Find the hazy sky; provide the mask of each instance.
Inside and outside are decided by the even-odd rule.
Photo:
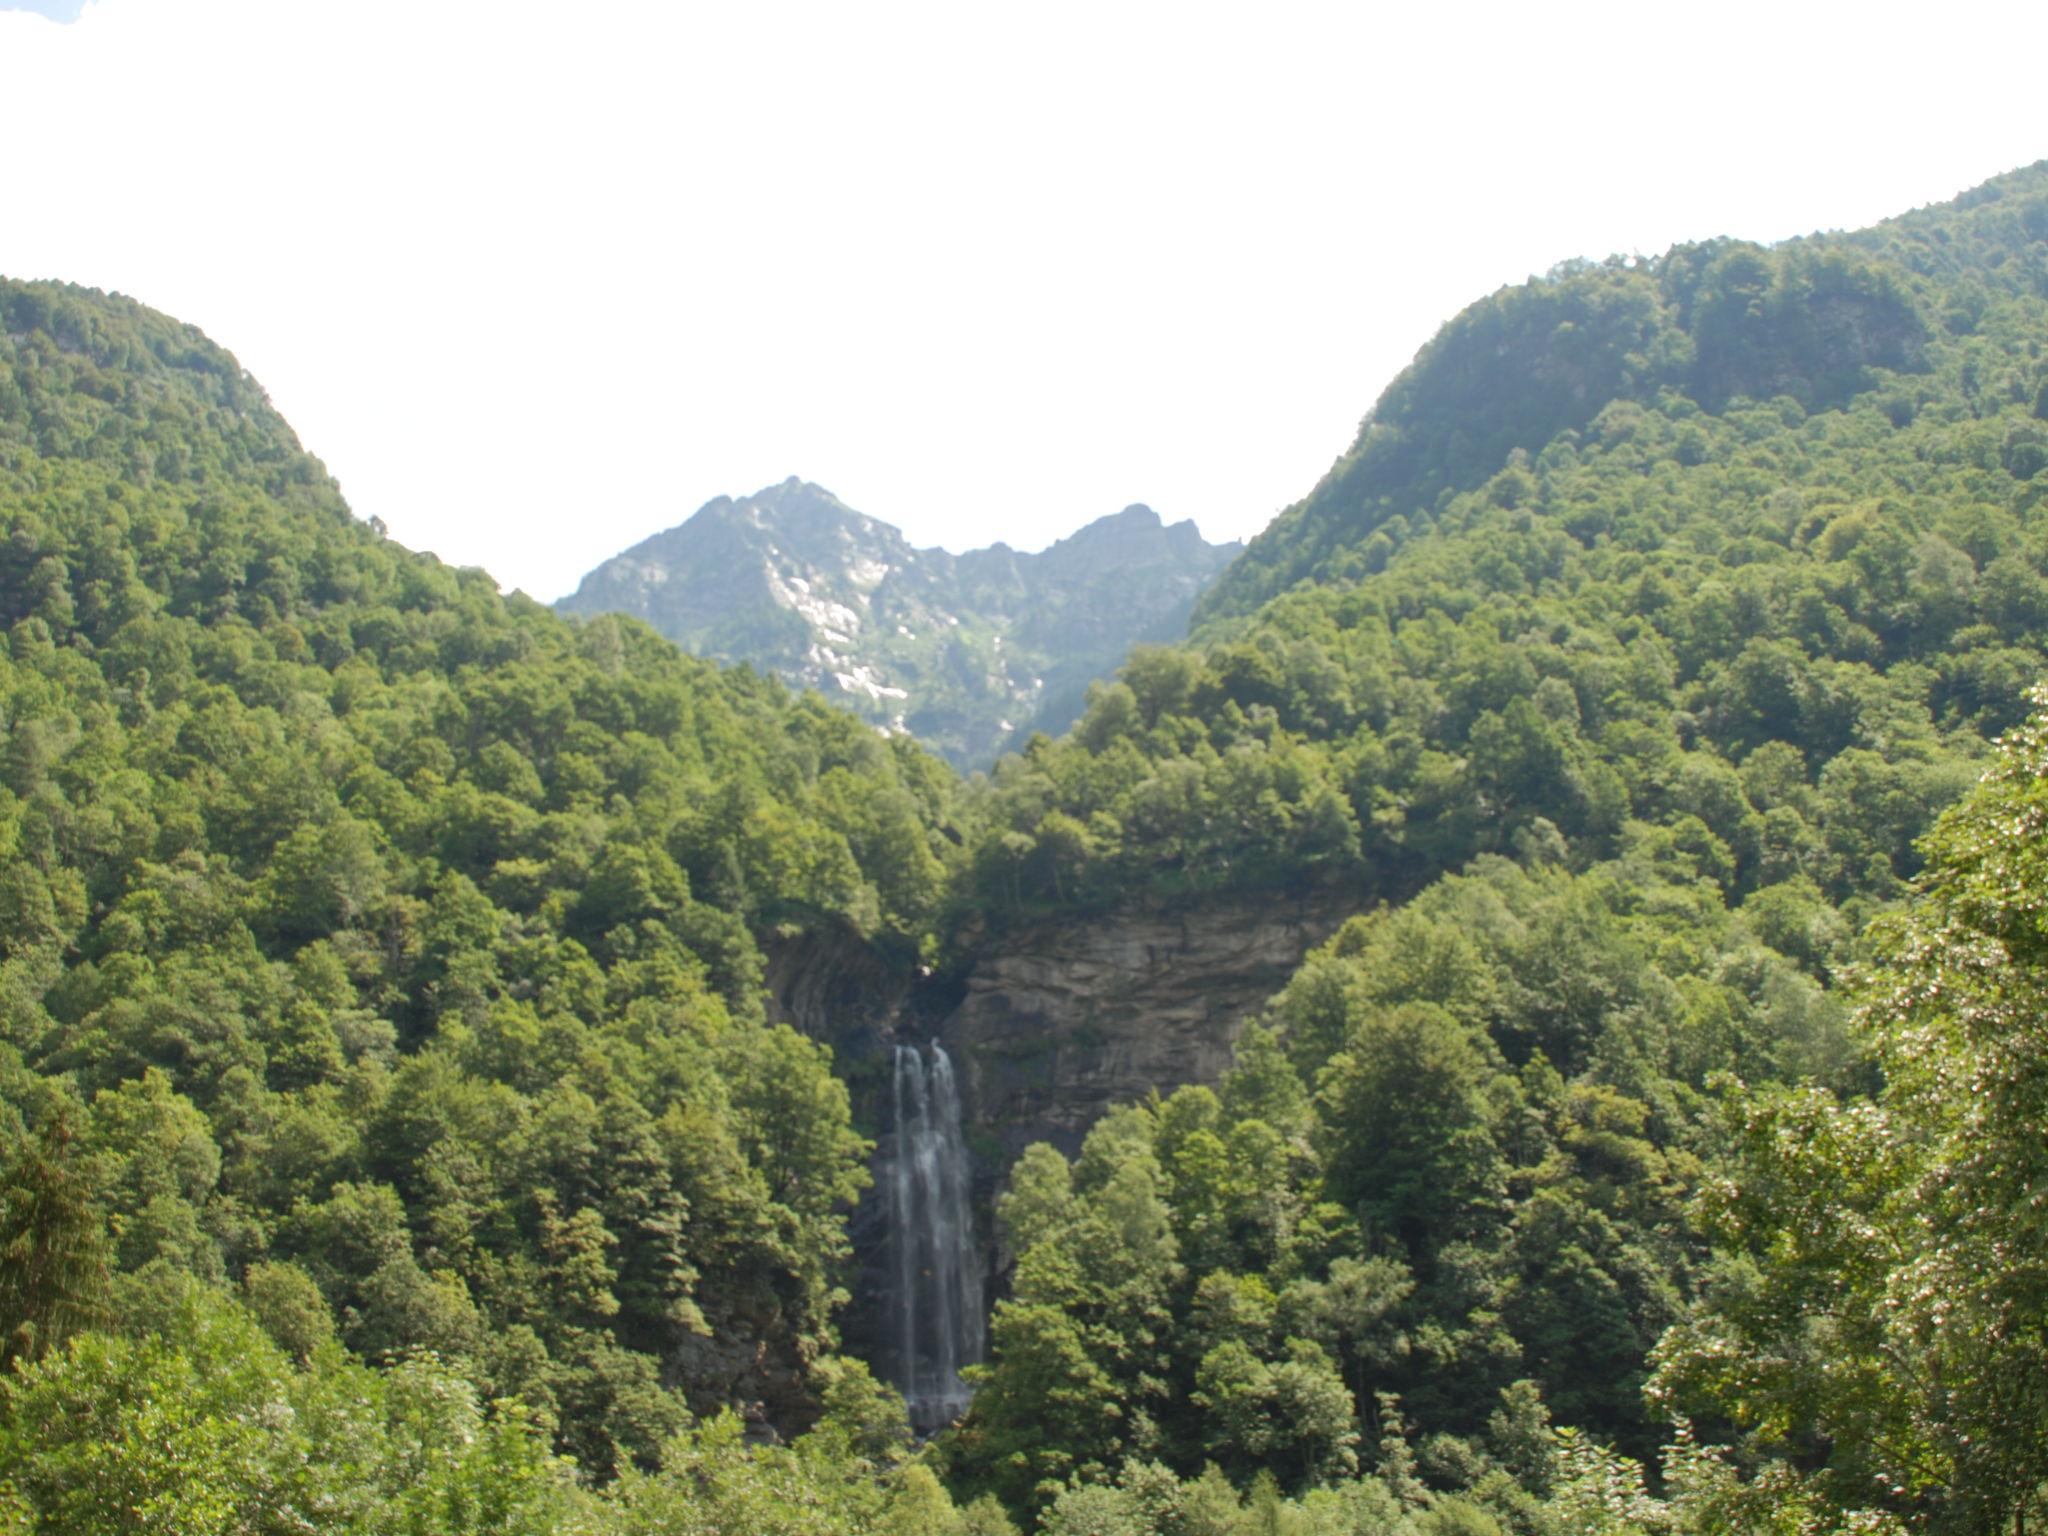
[[[361,0],[94,0],[68,25],[0,3],[0,70],[14,134],[0,213],[0,272],[116,288],[201,326],[256,374],[362,515],[381,515],[397,538],[551,599],[604,557],[725,494],[803,474],[924,543],[1034,547],[1138,499],[1217,538],[1248,535],[1315,483],[1391,375],[1460,306],[1557,261],[1724,233],[1763,239],[1875,221],[2048,154],[2038,83],[2048,6],[1526,5],[875,4],[553,5]]]

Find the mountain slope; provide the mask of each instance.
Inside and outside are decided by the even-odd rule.
[[[757,928],[826,920],[914,956],[943,884],[952,780],[940,763],[770,679],[689,658],[632,621],[568,622],[470,572],[402,550],[350,516],[332,482],[225,351],[134,302],[72,287],[0,282],[0,1160],[10,1170],[30,1135],[71,1154],[108,1245],[119,1317],[147,1315],[167,1285],[231,1286],[308,1352],[332,1336],[369,1359],[434,1350],[484,1399],[516,1394],[593,1476],[652,1458],[686,1413],[736,1404],[792,1428],[814,1417],[831,1362],[845,1201],[863,1184],[865,1148],[823,1049],[764,1021]]]
[[[98,1494],[98,1445],[179,1449],[131,1473],[164,1498],[275,1467],[287,1497],[314,1475],[292,1426],[391,1419],[390,1484],[463,1463],[405,1417],[408,1396],[475,1453],[529,1443],[525,1411],[597,1481],[630,1462],[663,1467],[593,1494],[588,1528],[1007,1531],[999,1511],[953,1512],[930,1467],[1055,1536],[1111,1530],[1982,1530],[2040,1521],[2039,982],[2043,724],[2013,733],[2048,662],[2048,167],[1866,231],[1767,249],[1728,241],[1559,273],[1475,305],[1388,395],[1355,452],[1248,562],[1189,644],[1138,649],[1065,738],[1036,740],[963,789],[928,755],[744,669],[724,674],[609,616],[574,625],[372,536],[226,357],[159,316],[76,290],[5,289],[0,439],[7,643],[0,660],[0,1243],[61,1227],[76,1274],[105,1254],[113,1284],[39,1300],[0,1269],[0,1374],[8,1495],[51,1521]],[[760,1021],[761,930],[786,969],[837,952],[804,989],[817,1013],[890,1047],[945,1020],[970,1093],[1230,1066],[1214,1084],[1168,1084],[1020,1156],[994,1206],[1007,1280],[968,1418],[906,1468],[886,1400],[831,1348],[843,1200],[859,1184],[862,1143],[821,1051]],[[1241,1030],[1237,987],[1184,957],[1222,922],[1245,949],[1289,906],[1342,927]],[[683,1402],[823,1428],[791,1448],[750,1447],[731,1416],[676,1434]],[[1151,1019],[1099,1012],[1106,976],[1173,993]],[[1887,950],[1895,967],[1859,1026],[1841,979]],[[1058,1040],[1012,1003],[1020,987],[1069,992]],[[1920,836],[1989,761],[2006,767],[1942,836]],[[316,1470],[354,1491],[364,1430]],[[910,1001],[888,1019],[855,1008],[863,991]],[[970,969],[1010,940],[1012,981]],[[120,1336],[47,1337],[109,1314]],[[1015,564],[991,557],[976,579],[1007,592]],[[474,1488],[411,1524],[446,1529]],[[1717,1453],[1661,1417],[1682,1403]]]
[[[1730,239],[1678,248],[1651,262],[1567,263],[1545,278],[1502,289],[1450,321],[1378,400],[1351,447],[1306,499],[1283,512],[1198,606],[1197,621],[1243,614],[1299,581],[1355,578],[1367,569],[1364,545],[1387,519],[1431,513],[1446,496],[1473,489],[1501,469],[1514,449],[1533,455],[1564,431],[1583,431],[1609,404],[1682,397],[1715,414],[1733,399],[1791,398],[1804,412],[1839,407],[1883,378],[1908,378],[1932,367],[1928,351],[1952,352],[1996,303],[2048,292],[2041,236],[2048,228],[2048,195],[2040,165],[1996,179],[1955,202],[1892,219],[1868,231],[1791,241],[1770,250]]]
[[[1728,1312],[1753,1316],[1745,1258],[1724,1263],[1686,1214],[1746,1135],[1748,1092],[1870,1093],[1878,1078],[1834,988],[1878,917],[1912,901],[1935,814],[1969,789],[2048,667],[2048,165],[1866,232],[1765,247],[1719,240],[1644,262],[1581,263],[1482,300],[1450,323],[1377,404],[1351,454],[1240,558],[1199,606],[1193,642],[1137,652],[1068,735],[998,764],[960,910],[975,924],[1130,908],[1309,898],[1357,913],[1270,1004],[1222,1081],[1110,1112],[1070,1161],[1040,1146],[1018,1161],[1007,1211],[1017,1279],[990,1326],[995,1361],[953,1448],[961,1481],[1034,1508],[1069,1464],[1163,1461],[1190,1478],[1214,1456],[1233,1474],[1340,1480],[1380,1426],[1383,1472],[1469,1493],[1519,1461],[1514,1415],[1571,1423],[1641,1458],[1670,1437],[1644,1393],[1658,1341],[1715,1285]],[[1764,1464],[1833,1359],[1824,1334],[1768,1403],[1716,1357],[1693,1361],[1707,1412],[1743,1411]],[[1914,1517],[1942,1505],[1910,1464],[1872,1465],[1844,1446],[1839,1471],[1805,1489],[1781,1459],[1756,1502],[1859,1499]],[[1083,1380],[1121,1407],[1043,1436]]]
[[[2048,170],[2040,167],[1873,231],[1767,249],[1724,240],[1643,263],[1584,264],[1481,301],[1446,327],[1378,405],[1357,445],[1313,494],[1257,539],[1197,607],[1198,645],[1138,656],[1065,741],[999,773],[995,820],[1036,847],[990,837],[981,888],[988,900],[1300,881],[1310,872],[1399,894],[1542,821],[1591,852],[1685,812],[1726,848],[1732,895],[1772,870],[1801,870],[1845,900],[1913,873],[1915,833],[2026,705],[2026,689],[2044,668],[2042,495],[2048,488]],[[1707,795],[1705,777],[1744,788]],[[1789,836],[1806,852],[1765,852]]]
[[[1018,553],[1001,544],[962,555],[913,548],[895,528],[852,510],[821,488],[793,478],[745,499],[714,499],[685,522],[599,565],[557,609],[585,616],[615,611],[638,617],[694,653],[748,663],[837,698],[877,724],[909,732],[963,769],[988,766],[1002,749],[1036,730],[1062,731],[1079,712],[1086,686],[1113,669],[1133,643],[1179,637],[1195,598],[1239,547],[1207,545],[1190,522],[1165,527],[1150,509],[1136,506],[1097,521],[1040,553]]]

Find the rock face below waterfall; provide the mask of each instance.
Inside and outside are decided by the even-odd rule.
[[[978,1273],[993,1278],[1006,1267],[990,1212],[994,1196],[1022,1148],[1042,1139],[1071,1154],[1108,1107],[1192,1082],[1214,1082],[1228,1066],[1238,1030],[1278,990],[1308,951],[1361,905],[1340,891],[1300,896],[1208,901],[1175,908],[1147,908],[1023,926],[988,937],[960,975],[921,981],[906,963],[888,964],[847,927],[768,938],[768,982],[779,1016],[833,1046],[837,1069],[853,1089],[856,1121],[878,1138],[877,1179],[849,1225],[860,1268],[842,1330],[848,1347],[893,1374],[896,1256],[891,1167],[895,1051],[900,1040],[942,1040],[959,1071],[971,1175],[973,1246]]]
[[[1046,1139],[1070,1154],[1108,1106],[1192,1082],[1213,1082],[1227,1066],[1238,1029],[1286,980],[1307,952],[1362,905],[1340,891],[1247,900],[1215,899],[1173,907],[1150,907],[1020,926],[985,939],[960,974],[921,982],[905,963],[890,964],[845,926],[767,938],[768,982],[778,1017],[831,1045],[856,1097],[856,1116],[873,1134],[885,1127],[889,1111],[881,1099],[896,1038],[940,1039],[951,1049],[962,1075],[969,1134],[984,1182],[1032,1142]]]
[[[1328,894],[1310,898],[1208,903],[1175,910],[1125,912],[1096,920],[1045,923],[1009,932],[981,956],[968,975],[965,995],[941,1027],[964,1072],[970,1131],[984,1155],[1005,1169],[1028,1144],[1043,1139],[1072,1155],[1095,1120],[1110,1106],[1193,1082],[1214,1082],[1228,1066],[1238,1030],[1279,989],[1310,948],[1328,936],[1355,906]]]

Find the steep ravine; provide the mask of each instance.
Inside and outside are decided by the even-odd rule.
[[[930,977],[872,948],[848,927],[767,937],[769,990],[778,1016],[830,1045],[854,1096],[856,1122],[878,1139],[877,1166],[893,1152],[887,1092],[896,1042],[942,1040],[960,1066],[980,1263],[995,1295],[1009,1261],[995,1241],[990,1207],[1008,1169],[1025,1146],[1044,1139],[1070,1155],[1108,1107],[1192,1082],[1214,1082],[1226,1068],[1238,1030],[1286,980],[1307,952],[1360,907],[1357,896],[1327,891],[1306,896],[1228,899],[1037,922],[990,935],[953,976]],[[859,1270],[844,1327],[847,1344],[889,1376],[894,1359],[883,1321],[892,1284],[886,1237],[889,1204],[877,1185],[856,1210],[851,1226]]]

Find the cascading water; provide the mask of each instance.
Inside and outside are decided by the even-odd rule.
[[[896,1375],[914,1426],[924,1434],[954,1421],[966,1407],[969,1394],[960,1377],[961,1369],[982,1359],[985,1334],[981,1281],[973,1244],[967,1152],[961,1128],[961,1107],[952,1061],[941,1045],[931,1044],[928,1058],[913,1045],[895,1048],[893,1090],[895,1143],[890,1169]]]

